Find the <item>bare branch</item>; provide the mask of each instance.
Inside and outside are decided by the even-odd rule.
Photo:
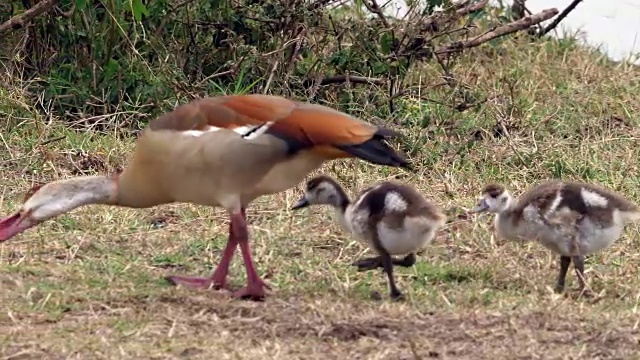
[[[356,84],[365,84],[382,85],[386,83],[386,79],[357,76],[339,75],[324,78],[320,80],[319,85],[321,86],[333,84],[339,84],[343,83],[348,82]],[[303,82],[303,87],[308,87],[314,84],[316,80],[314,79],[308,79]]]
[[[386,28],[390,28],[389,24],[382,10],[375,0],[370,0],[371,4],[368,3],[368,0],[363,0],[362,2],[367,9],[371,12],[377,15],[380,20],[382,23]]]
[[[280,61],[279,60],[275,60],[272,67],[267,81],[263,91],[263,94],[267,94],[268,92],[276,72]]]
[[[463,16],[475,11],[479,10],[485,7],[489,0],[481,0],[481,1],[467,5],[456,10],[456,15],[461,16]]]
[[[60,8],[58,6],[54,6],[55,9],[58,14],[63,17],[69,19],[73,16],[74,13],[76,8],[76,5],[77,4],[73,3],[68,11],[64,11]]]
[[[41,142],[39,145],[41,146],[48,145],[48,144],[62,140],[66,138],[66,136],[57,136],[59,137],[50,138]]]
[[[429,39],[425,39],[424,36],[419,35],[409,39],[410,41],[403,51],[408,53],[413,52],[425,46],[425,44],[429,43],[436,38],[452,32],[460,31],[464,31],[466,28],[453,30],[445,29],[441,29],[442,25],[447,23],[453,25],[456,20],[475,11],[481,10],[483,8],[487,5],[489,0],[483,0],[476,2],[469,1],[460,3],[455,5],[453,15],[446,16],[447,13],[443,12],[439,12],[428,17],[420,27],[419,34],[434,33],[436,34]],[[409,34],[406,31],[400,43],[403,43]]]
[[[550,24],[541,31],[538,35],[539,37],[543,36],[552,30],[572,11],[573,11],[582,0],[574,0],[568,7],[564,9],[560,15]]]
[[[11,30],[19,29],[23,27],[35,18],[51,10],[60,0],[43,0],[27,10],[23,13],[15,16],[0,25],[0,35]]]
[[[445,46],[437,48],[434,53],[438,55],[442,55],[459,52],[464,49],[469,48],[476,47],[493,39],[526,29],[534,25],[549,19],[558,14],[558,10],[555,8],[544,10],[541,12],[495,28],[491,30],[467,40],[464,41],[451,43]]]

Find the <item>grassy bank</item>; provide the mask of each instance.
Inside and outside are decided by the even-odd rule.
[[[516,358],[630,358],[640,346],[638,325],[640,236],[636,225],[613,247],[587,259],[587,280],[597,296],[593,299],[577,299],[575,274],[570,273],[567,296],[552,293],[559,260],[536,243],[507,243],[492,236],[490,218],[452,219],[414,268],[397,270],[398,283],[409,299],[404,303],[388,302],[386,278],[379,272],[358,273],[348,265],[366,249],[339,231],[327,209],[318,208],[297,213],[287,211],[300,194],[299,188],[258,200],[248,212],[253,249],[259,270],[274,290],[264,304],[229,300],[226,294],[169,287],[161,278],[170,273],[208,274],[218,260],[227,235],[226,215],[221,211],[181,204],[141,210],[94,207],[81,209],[29,231],[0,246],[0,353],[9,358],[177,358],[280,358],[322,358],[326,356],[377,359],[441,358],[470,359]],[[640,70],[611,63],[599,54],[575,46],[570,40],[531,44],[512,39],[488,50],[469,51],[454,69],[460,80],[490,98],[483,106],[461,113],[439,104],[410,100],[410,116],[395,121],[404,127],[419,174],[402,177],[447,209],[471,207],[482,186],[489,181],[504,182],[516,195],[539,180],[557,177],[590,181],[609,186],[640,202],[638,119],[640,108]],[[83,174],[103,173],[124,162],[134,142],[111,134],[78,133],[44,121],[44,112],[33,107],[17,87],[9,86],[0,95],[0,110],[7,115],[0,144],[1,214],[12,212],[32,183]],[[402,172],[351,161],[333,163],[322,170],[342,179],[351,195],[365,185]],[[241,285],[245,278],[239,255],[232,266],[232,283]],[[420,69],[423,78],[436,77],[437,67]],[[383,301],[371,300],[372,290],[383,293]]]

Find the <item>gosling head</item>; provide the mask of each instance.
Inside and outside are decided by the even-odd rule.
[[[313,205],[329,205],[338,208],[345,209],[349,202],[348,197],[340,185],[331,177],[324,175],[320,175],[313,178],[306,183],[304,196],[300,198],[296,204],[290,210],[298,210]]]
[[[512,202],[512,196],[502,185],[494,184],[489,184],[483,188],[481,196],[476,206],[470,212],[475,213],[488,212],[493,213],[500,213],[508,209]]]
[[[12,215],[0,220],[0,242],[6,241],[20,233],[45,221],[61,215],[83,205],[100,203],[105,204],[112,203],[116,197],[117,185],[110,177],[96,177],[75,178],[53,182],[42,185],[35,186],[28,191],[19,210]]]

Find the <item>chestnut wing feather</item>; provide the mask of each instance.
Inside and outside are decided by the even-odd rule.
[[[376,164],[409,167],[409,163],[384,142],[389,139],[400,135],[388,129],[377,127],[325,106],[294,101],[277,96],[252,94],[214,97],[197,100],[181,106],[151,122],[149,126],[151,130],[170,129],[178,131],[195,130],[205,130],[208,126],[227,128],[232,128],[250,125],[260,125],[272,120],[275,124],[266,132],[285,141],[293,152],[309,148],[331,159],[345,157],[357,157]]]

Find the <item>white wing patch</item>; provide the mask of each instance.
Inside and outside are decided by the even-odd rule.
[[[264,124],[256,126],[244,126],[233,128],[233,131],[246,139],[253,139],[265,133],[274,123],[272,120]],[[201,130],[192,130],[182,131],[183,135],[187,136],[198,137],[204,134],[217,131],[223,128],[212,126],[208,126]]]
[[[585,203],[590,206],[597,207],[606,207],[608,204],[608,199],[605,197],[593,191],[589,190],[585,188],[581,188],[581,195]]]
[[[207,126],[209,127],[206,127],[202,130],[191,130],[183,131],[184,136],[189,136],[198,137],[206,133],[217,131],[221,129],[222,128],[211,126]]]
[[[233,128],[233,131],[243,136],[244,136],[253,130],[254,130],[260,126],[241,126],[239,127]]]
[[[552,214],[554,212],[558,210],[558,207],[563,198],[562,197],[561,191],[557,191],[556,193],[556,197],[555,197],[546,214],[546,216],[548,216]]]
[[[258,126],[249,126],[234,128],[234,131],[242,135],[246,139],[254,139],[259,136],[265,133],[274,123],[273,121],[270,121]]]
[[[407,201],[398,193],[394,191],[391,191],[386,194],[385,199],[385,209],[393,211],[404,211],[407,209],[408,205]]]

